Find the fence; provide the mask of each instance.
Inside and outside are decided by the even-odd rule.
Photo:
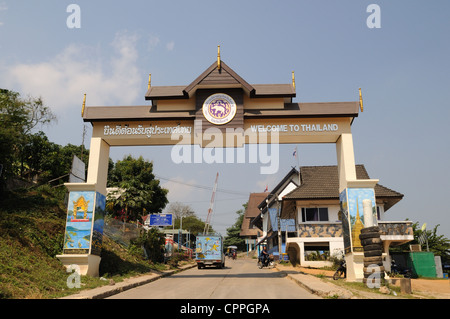
[[[130,241],[139,237],[140,233],[143,229],[142,226],[138,225],[134,223],[128,223],[114,219],[110,218],[106,218],[103,233],[107,236],[116,242],[128,248],[130,244]]]

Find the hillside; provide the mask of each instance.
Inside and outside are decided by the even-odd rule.
[[[70,289],[66,286],[69,274],[55,256],[61,254],[63,245],[66,211],[64,204],[65,189],[52,189],[45,187],[41,187],[34,191],[26,191],[10,193],[7,198],[0,199],[0,299],[49,298],[55,298],[74,293],[81,289]],[[100,276],[117,282],[126,277],[148,272],[165,266],[151,263],[136,255],[130,255],[125,248],[104,236],[104,240],[100,268]],[[108,280],[82,276],[82,289],[91,288],[110,283]]]

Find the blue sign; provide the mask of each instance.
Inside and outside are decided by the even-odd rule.
[[[172,226],[172,214],[153,214],[151,215],[150,216],[150,223],[149,221],[150,226]]]

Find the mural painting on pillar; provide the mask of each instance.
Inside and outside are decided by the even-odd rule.
[[[356,252],[362,252],[363,248],[359,236],[361,229],[365,227],[364,222],[368,220],[368,216],[364,217],[363,201],[370,200],[372,208],[372,214],[371,218],[376,218],[376,206],[374,188],[348,188],[340,193],[340,201],[341,211],[343,216],[342,220],[344,237],[344,245],[345,253]]]
[[[102,242],[103,234],[104,222],[106,202],[106,196],[102,194],[97,192],[96,195],[96,200],[94,220],[93,230],[92,237],[91,254],[99,256],[101,255]]]
[[[105,203],[105,196],[97,192],[91,191],[75,191],[70,193],[69,197],[66,224],[65,235],[63,250],[63,254],[88,254],[90,253],[99,255],[101,248],[101,242],[103,231],[103,226]]]

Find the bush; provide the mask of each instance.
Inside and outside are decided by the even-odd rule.
[[[137,255],[142,256],[143,254],[145,258],[155,263],[159,263],[164,261],[164,250],[165,238],[164,234],[160,232],[157,229],[153,228],[147,231],[143,230],[138,238],[131,241],[129,249],[129,253],[133,255]]]
[[[179,262],[182,261],[188,260],[189,258],[187,255],[182,252],[177,252],[179,253],[174,253],[167,263],[172,267],[178,267]]]

